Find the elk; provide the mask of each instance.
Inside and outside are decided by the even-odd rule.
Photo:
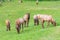
[[[5,21],[7,29],[5,30],[10,31],[10,21],[8,20]]]
[[[38,16],[36,15],[33,16],[34,21],[34,25],[39,25],[39,23]]]
[[[47,15],[39,14],[37,15],[42,24],[43,29],[44,27],[44,22],[47,21],[48,23],[47,27],[48,27],[50,22],[55,26],[56,26],[56,22],[55,21],[51,15]]]
[[[18,35],[20,32],[21,27],[23,32],[23,29],[24,19],[22,18],[20,18],[16,20],[16,28]]]
[[[24,15],[23,20],[24,18],[25,26],[29,27],[28,26],[30,18],[30,13],[28,13]]]

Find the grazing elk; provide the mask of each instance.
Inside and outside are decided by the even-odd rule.
[[[33,16],[34,20],[34,25],[39,25],[39,23],[38,16],[36,15]]]
[[[8,20],[5,21],[7,29],[5,30],[10,31],[10,21]]]
[[[47,15],[39,14],[37,15],[39,19],[42,23],[42,27],[44,28],[44,22],[47,21],[48,23],[47,27],[48,27],[50,22],[55,26],[56,26],[56,22],[55,21],[52,17],[51,15]]]
[[[24,19],[22,18],[20,18],[16,20],[16,29],[19,35],[20,31],[20,28],[21,30],[21,27],[23,32],[23,27]]]
[[[25,14],[23,18],[24,18],[25,26],[29,27],[28,26],[30,18],[30,13],[26,13],[28,14]]]

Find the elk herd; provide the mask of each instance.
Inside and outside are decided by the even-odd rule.
[[[33,18],[34,22],[34,26],[39,25],[39,23],[40,21],[43,29],[44,27],[44,22],[48,22],[47,27],[48,27],[50,23],[54,25],[55,26],[56,26],[56,22],[51,15],[43,14],[36,14],[38,15],[34,15]],[[28,27],[30,18],[30,13],[26,13],[23,17],[24,18],[20,18],[16,19],[15,23],[16,25],[16,30],[19,35],[21,28],[23,32],[23,30],[24,26]],[[10,25],[10,20],[9,19],[5,21],[6,25],[6,30],[9,31],[11,30]]]

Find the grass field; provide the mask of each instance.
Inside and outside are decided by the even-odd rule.
[[[15,1],[11,2],[4,2],[0,8],[0,40],[60,40],[60,1],[40,1],[38,6],[36,5],[34,1],[25,1],[21,4],[18,3],[18,1]],[[42,30],[41,24],[37,26],[34,26],[33,23],[33,15],[35,14],[47,14],[52,15],[55,20],[56,20],[57,24],[57,25],[55,28],[51,23],[48,29],[46,26],[48,24],[45,24],[45,28],[43,29]],[[25,13],[28,13],[26,12],[30,12],[31,16],[30,23],[29,22],[29,27],[24,27],[24,31],[22,33],[22,30],[20,34],[17,34],[15,27],[15,21],[18,17],[19,18],[23,17]],[[6,31],[5,20],[8,19],[9,19],[11,23],[11,31]]]

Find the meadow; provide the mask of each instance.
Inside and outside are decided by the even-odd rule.
[[[21,3],[17,3],[19,2],[15,0],[16,1],[6,2],[2,3],[2,6],[0,8],[0,40],[60,40],[60,1],[40,1],[38,5],[35,4],[35,1],[23,1],[23,3],[19,4]],[[47,27],[47,22],[45,22],[44,26],[45,24],[45,28],[43,29],[42,30],[41,23],[39,24],[41,25],[35,26],[34,27],[33,15],[35,14],[45,14],[52,15],[52,17],[56,20],[57,26],[56,27],[51,24],[50,25],[47,29],[46,25]],[[28,12],[29,12],[31,16],[30,20],[29,27],[24,27],[24,31],[22,33],[22,30],[20,34],[17,34],[16,30],[15,26],[16,28],[15,24],[15,20],[19,18],[21,18]],[[6,31],[6,27],[5,22],[6,19],[9,19],[11,23],[11,31]]]

